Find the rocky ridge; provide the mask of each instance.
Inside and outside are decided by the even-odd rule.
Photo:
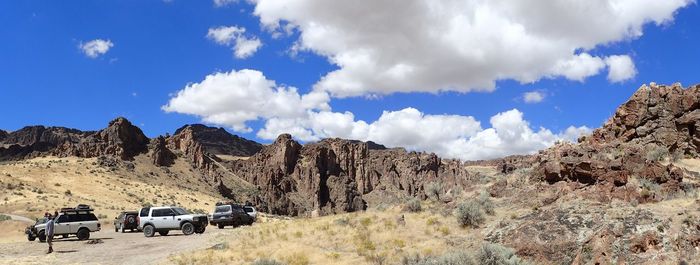
[[[391,190],[405,196],[425,197],[425,184],[431,182],[441,182],[446,187],[466,185],[467,173],[458,161],[442,160],[433,154],[410,152],[400,149],[387,149],[377,148],[369,143],[335,138],[327,139],[314,143],[302,145],[292,139],[291,135],[284,134],[279,136],[273,144],[265,147],[258,153],[246,160],[242,160],[231,163],[232,170],[245,180],[260,188],[260,195],[255,198],[255,202],[261,209],[275,214],[296,215],[304,214],[321,215],[362,210],[368,206],[364,196],[376,190]]]

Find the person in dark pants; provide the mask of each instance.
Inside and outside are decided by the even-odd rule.
[[[52,244],[54,233],[54,218],[56,217],[49,215],[51,214],[47,214],[48,216],[48,221],[47,221],[45,230],[46,232],[46,243],[47,241],[49,247],[47,253],[48,254],[52,253],[53,251]]]

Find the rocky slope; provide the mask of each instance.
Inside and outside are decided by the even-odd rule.
[[[605,186],[610,196],[628,200],[636,200],[641,202],[663,199],[650,197],[646,194],[640,194],[625,188],[630,178],[637,178],[661,185],[662,189],[670,191],[679,189],[684,174],[682,170],[672,165],[665,165],[659,162],[667,157],[681,158],[685,156],[697,157],[700,152],[700,135],[696,129],[700,122],[700,85],[684,89],[678,85],[666,86],[653,84],[639,88],[628,101],[618,108],[614,116],[607,121],[604,126],[594,131],[590,136],[580,138],[578,144],[561,144],[548,149],[535,156],[537,176],[550,183],[564,180],[577,182],[589,185],[595,184]]]
[[[319,215],[362,210],[366,208],[367,203],[364,197],[375,190],[394,191],[407,196],[425,197],[425,184],[431,182],[441,182],[446,187],[466,185],[467,173],[458,161],[443,161],[434,154],[407,152],[402,149],[384,149],[380,146],[364,142],[340,139],[325,139],[320,142],[302,145],[292,139],[290,135],[284,134],[279,136],[273,144],[265,147],[258,153],[246,160],[234,161],[230,163],[232,170],[245,180],[259,187],[260,192],[254,201],[262,210],[277,214],[293,215],[306,214]]]

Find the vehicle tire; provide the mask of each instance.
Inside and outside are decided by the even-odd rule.
[[[119,232],[119,227],[115,225],[115,232]]]
[[[168,230],[163,230],[165,231],[160,231],[158,232],[160,236],[167,236],[169,232]]]
[[[155,233],[155,228],[151,225],[147,225],[143,227],[143,232],[145,237],[153,237]]]
[[[86,228],[80,228],[76,234],[78,239],[79,240],[85,240],[89,239],[90,235],[90,231]]]
[[[190,235],[194,233],[194,229],[195,229],[194,225],[191,223],[187,222],[183,224],[182,223],[181,229],[184,235]]]
[[[222,224],[218,224],[218,228],[220,229],[224,229],[225,226]]]
[[[130,229],[130,232],[134,232],[135,230],[134,229]]]
[[[28,240],[31,241],[35,241],[36,239],[36,237],[32,235],[28,235]]]
[[[206,228],[205,226],[201,226],[195,229],[195,233],[199,234],[203,234],[205,232]]]
[[[44,231],[43,230],[39,232],[38,237],[39,241],[42,242],[46,242],[46,236]]]

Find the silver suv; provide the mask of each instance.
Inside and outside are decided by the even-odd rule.
[[[139,230],[143,230],[145,237],[153,237],[157,231],[162,236],[167,235],[172,230],[181,230],[186,236],[195,233],[203,234],[208,223],[208,219],[206,215],[198,214],[191,214],[182,208],[178,207],[162,206],[164,207],[146,207],[140,209],[138,218]]]
[[[70,235],[76,235],[79,240],[85,240],[89,239],[91,231],[92,232],[100,231],[101,225],[97,217],[93,214],[93,210],[88,207],[84,207],[71,208],[63,208],[56,218],[54,220],[54,236],[60,236],[67,237]],[[35,225],[34,230],[37,231],[37,236],[41,242],[45,242],[46,238],[45,230],[46,228],[46,223],[44,223]]]

